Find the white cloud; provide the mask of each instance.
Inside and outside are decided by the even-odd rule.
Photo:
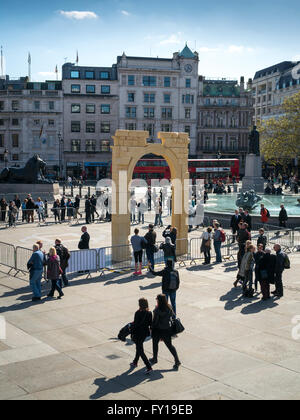
[[[300,61],[300,54],[296,55],[292,57],[292,61]]]
[[[182,42],[179,35],[181,34],[179,32],[178,34],[174,34],[170,35],[167,39],[160,41],[160,45],[178,44],[182,44]]]
[[[122,10],[121,13],[125,16],[130,16],[131,15],[128,11],[124,10]]]
[[[61,10],[60,13],[60,14],[69,19],[81,20],[86,19],[97,19],[98,17],[99,16],[95,13],[90,11],[65,11]]]
[[[234,45],[230,45],[226,51],[224,51],[232,54],[236,54],[234,53],[240,54],[246,52],[253,52],[255,51],[254,48],[250,47],[248,47],[241,45],[242,46]]]
[[[201,47],[200,47],[199,50],[199,52],[205,53],[208,52],[217,52],[221,50],[218,48]]]

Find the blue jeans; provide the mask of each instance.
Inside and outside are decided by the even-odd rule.
[[[214,247],[216,255],[216,261],[217,263],[221,263],[222,262],[221,249],[221,241],[214,241]]]
[[[176,290],[168,290],[170,291],[163,293],[166,295],[167,301],[169,298],[170,297],[171,304],[173,309],[173,311],[176,317]]]
[[[30,285],[33,293],[33,297],[38,298],[42,297],[41,296],[41,283],[43,272],[43,270],[35,270],[31,272],[30,279]]]
[[[146,248],[146,252],[147,258],[151,265],[151,268],[154,269],[154,254],[151,250],[150,248]]]

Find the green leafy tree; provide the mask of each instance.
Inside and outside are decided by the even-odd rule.
[[[283,114],[277,118],[272,118],[261,122],[258,128],[261,135],[261,153],[266,161],[272,164],[279,164],[284,165],[288,163],[291,159],[300,158],[300,92],[290,97],[285,99],[282,108]]]

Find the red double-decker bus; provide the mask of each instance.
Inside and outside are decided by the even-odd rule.
[[[190,177],[194,182],[198,179],[203,179],[209,181],[218,179],[227,180],[228,178],[232,181],[233,177],[237,183],[239,180],[239,159],[189,159],[188,162]],[[139,160],[134,170],[133,178],[144,179],[150,184],[151,179],[170,179],[171,177],[169,166],[165,160],[161,158],[156,159],[150,158],[144,158]]]

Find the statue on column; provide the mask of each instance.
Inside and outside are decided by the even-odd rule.
[[[260,156],[260,137],[259,132],[255,129],[257,128],[254,124],[253,129],[249,135],[249,154],[255,154],[256,156]]]

